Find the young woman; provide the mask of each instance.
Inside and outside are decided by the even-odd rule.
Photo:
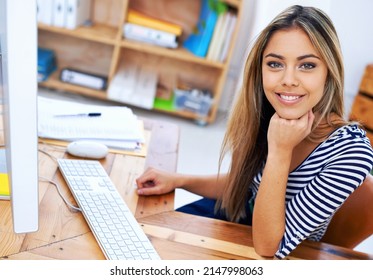
[[[325,13],[313,7],[292,6],[277,16],[259,35],[246,61],[242,90],[235,101],[229,121],[223,145],[221,158],[228,154],[232,157],[229,173],[215,176],[193,176],[168,173],[150,168],[137,179],[138,195],[150,195],[167,193],[177,188],[182,188],[210,199],[216,200],[216,215],[231,221],[252,223],[254,246],[260,256],[284,258],[304,240],[321,240],[334,214],[354,190],[362,184],[373,165],[373,150],[365,133],[358,125],[345,121],[343,117],[343,94],[344,72],[339,41],[333,24]]]

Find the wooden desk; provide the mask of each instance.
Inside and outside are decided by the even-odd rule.
[[[162,259],[260,259],[253,249],[251,228],[247,226],[190,215],[173,211],[173,194],[163,196],[145,197],[138,197],[135,192],[134,180],[143,170],[145,166],[153,166],[169,170],[176,170],[178,143],[178,127],[167,123],[147,122],[146,128],[152,130],[151,139],[147,158],[111,154],[101,162],[140,223]],[[14,235],[11,228],[10,209],[9,202],[0,201],[0,258],[5,259],[105,259],[81,213],[71,213],[67,208],[57,193],[55,187],[48,183],[41,182],[39,186],[40,192],[40,227],[38,232],[20,235]],[[366,254],[322,243],[305,241],[292,253],[289,259],[373,259],[373,255]],[[71,202],[73,199],[57,167],[56,163],[47,156],[40,155],[40,170],[41,176],[57,181]],[[41,144],[41,148],[58,157],[68,157],[63,149]]]
[[[56,189],[52,184],[40,180],[39,187],[39,229],[36,233],[22,234],[14,234],[12,228],[11,209],[9,201],[0,201],[0,258],[13,259],[105,259],[81,213],[71,213],[63,202]],[[148,165],[176,172],[179,135],[179,130],[177,126],[170,123],[144,120],[145,130],[151,131],[147,157],[132,156],[120,154],[109,154],[105,159],[100,161],[137,219],[174,209],[174,194],[149,197],[139,197],[136,193],[135,180]],[[51,157],[39,152],[39,178],[43,177],[56,182],[60,185],[63,193],[68,200],[75,202],[57,166],[57,164]],[[74,158],[65,153],[65,147],[40,144],[39,148],[56,157]]]

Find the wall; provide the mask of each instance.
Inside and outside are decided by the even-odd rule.
[[[267,25],[271,19],[288,6],[295,4],[314,6],[320,8],[329,14],[335,25],[340,39],[345,63],[345,88],[346,110],[348,112],[354,97],[359,87],[360,82],[365,66],[369,63],[373,63],[373,30],[370,17],[373,10],[373,1],[369,0],[304,0],[300,1],[288,0],[243,0],[243,14],[238,36],[239,40],[236,44],[222,98],[219,109],[224,110],[228,110],[241,79],[242,63],[250,47],[250,43],[254,40],[256,35]]]

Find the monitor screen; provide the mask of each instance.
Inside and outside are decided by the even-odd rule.
[[[18,0],[0,0],[0,79],[0,90],[2,101],[2,110],[6,163],[10,193],[10,199],[14,232],[19,233],[32,232],[38,230],[38,159],[37,118],[37,31],[36,8],[35,0],[30,1]]]

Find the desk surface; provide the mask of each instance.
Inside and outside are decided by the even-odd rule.
[[[171,194],[162,196],[144,197],[137,197],[134,184],[135,178],[141,174],[145,167],[152,166],[171,171],[176,171],[179,134],[178,127],[169,123],[145,121],[146,129],[151,130],[151,134],[147,158],[117,154],[111,154],[101,162],[124,199],[127,203],[155,247],[162,259],[260,259],[253,249],[251,228],[247,226],[175,212],[173,203],[175,195]],[[55,187],[49,183],[41,181],[39,185],[40,219],[38,232],[26,234],[16,235],[12,232],[10,201],[0,201],[0,259],[104,259],[104,256],[81,213],[73,213],[69,211],[58,194]],[[373,255],[366,254],[322,243],[305,241],[291,254],[290,259],[373,259]],[[73,198],[54,162],[49,156],[39,154],[39,175],[55,181],[61,185],[63,192],[71,202]],[[40,148],[57,157],[69,157],[65,152],[64,148],[41,144]]]

